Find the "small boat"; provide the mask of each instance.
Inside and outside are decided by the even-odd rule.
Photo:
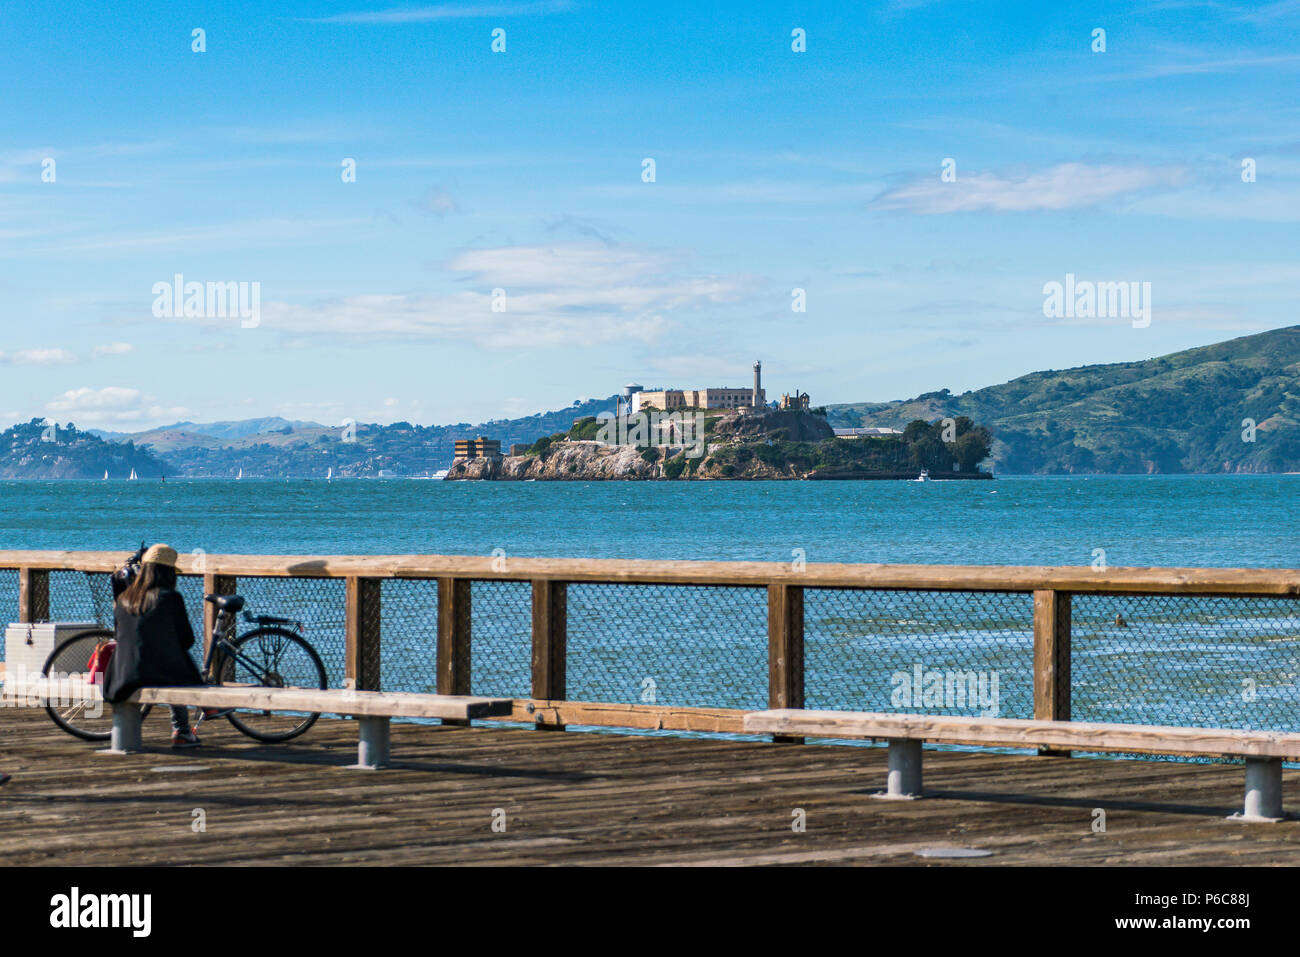
[[[922,482],[928,482],[932,481],[928,469],[922,469],[918,477],[913,481]]]
[[[241,467],[236,477],[237,480],[241,480],[243,476],[242,469],[242,467]]]
[[[333,472],[332,467],[329,467],[327,471],[326,481],[328,482],[332,481],[332,474]]]
[[[108,472],[109,471],[105,470],[102,480],[107,480],[108,478]]]
[[[449,469],[440,469],[442,470],[435,471],[432,478],[436,480],[441,480],[445,479],[449,472]]]
[[[132,468],[129,476],[129,480],[137,480],[138,478],[136,471]]]

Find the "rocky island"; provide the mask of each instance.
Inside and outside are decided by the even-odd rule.
[[[665,428],[657,421],[640,428],[593,415],[577,419],[569,430],[540,438],[520,454],[455,458],[446,478],[450,480],[560,480],[564,481],[641,480],[836,479],[915,478],[924,468],[936,478],[991,478],[991,473],[978,471],[977,465],[988,456],[992,436],[965,417],[934,422],[914,421],[900,434],[875,437],[837,437],[823,414],[805,410],[743,410],[702,413],[695,417],[699,426],[683,435],[679,419]]]

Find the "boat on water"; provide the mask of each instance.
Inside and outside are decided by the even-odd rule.
[[[138,478],[136,471],[132,468],[129,476],[129,480],[137,480]]]
[[[107,470],[105,470],[102,480],[107,480],[109,476]]]
[[[432,478],[436,480],[441,480],[446,478],[449,473],[449,469],[442,469],[434,472]]]
[[[332,477],[333,471],[332,467],[329,467],[327,471],[326,482],[332,481]]]
[[[928,469],[922,469],[919,475],[914,481],[919,482],[928,482],[932,481]]]
[[[236,477],[236,480],[241,480],[243,476],[242,467],[241,467]]]

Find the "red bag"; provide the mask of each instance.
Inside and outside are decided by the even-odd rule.
[[[116,647],[116,641],[111,639],[102,642],[97,645],[88,662],[88,683],[95,684],[97,677],[105,673]]]

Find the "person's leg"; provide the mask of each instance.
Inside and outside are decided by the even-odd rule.
[[[170,706],[172,728],[174,732],[189,732],[191,729],[188,712],[188,708],[184,706]]]

